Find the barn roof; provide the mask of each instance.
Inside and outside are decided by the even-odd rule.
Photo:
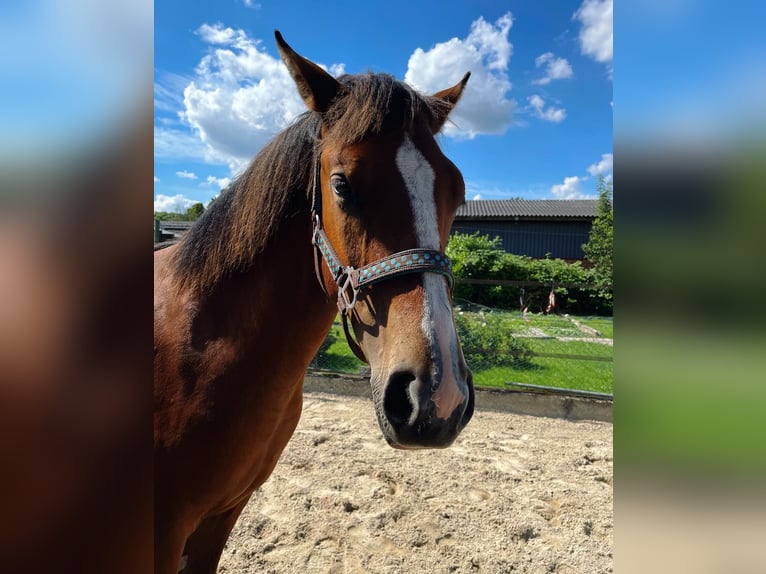
[[[456,219],[505,219],[509,218],[562,219],[572,218],[576,219],[593,218],[597,217],[598,200],[559,200],[547,199],[541,200],[512,199],[508,200],[470,200],[461,205],[457,212]]]
[[[184,231],[189,229],[194,223],[193,221],[181,221],[165,220],[161,220],[160,223],[160,228],[164,230],[180,230]]]

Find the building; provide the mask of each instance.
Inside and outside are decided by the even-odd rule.
[[[509,200],[469,200],[459,208],[451,231],[472,234],[476,232],[494,237],[499,235],[503,249],[510,253],[544,259],[547,253],[553,258],[560,258],[571,262],[585,259],[581,244],[587,243],[592,223],[597,215],[598,200],[538,200],[513,199]],[[155,242],[177,241],[188,229],[193,222],[181,221],[155,221]]]
[[[154,220],[154,242],[157,244],[176,241],[181,238],[186,231],[191,227],[194,222],[188,221],[162,221]]]
[[[587,243],[592,223],[597,216],[598,200],[540,200],[513,199],[509,200],[469,200],[459,208],[451,231],[469,234],[477,232],[491,237],[500,236],[502,247],[509,253],[543,259],[548,253],[553,258],[560,258],[570,262],[584,260],[585,256],[582,250],[582,244]]]

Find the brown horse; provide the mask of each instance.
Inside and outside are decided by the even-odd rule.
[[[451,305],[451,269],[443,252],[456,209],[464,200],[464,184],[459,170],[442,154],[434,138],[459,99],[468,78],[434,96],[424,96],[386,74],[333,77],[292,50],[276,32],[277,47],[309,110],[261,151],[249,167],[211,206],[178,245],[155,253],[155,557],[156,573],[215,572],[224,545],[236,520],[254,490],[267,480],[301,415],[303,374],[341,309],[352,349],[370,363],[374,406],[384,437],[397,448],[445,447],[451,444],[473,414],[473,384],[454,329]]]

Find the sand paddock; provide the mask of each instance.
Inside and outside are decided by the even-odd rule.
[[[390,448],[381,436],[369,399],[316,392],[306,392],[302,420],[269,481],[253,495],[231,535],[219,567],[219,573],[471,573],[573,573],[592,574],[612,572],[613,501],[612,424],[602,422],[576,421],[479,410],[453,446],[446,450],[398,451]]]

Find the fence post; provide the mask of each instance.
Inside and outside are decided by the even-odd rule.
[[[157,243],[161,242],[162,237],[162,233],[160,227],[160,220],[156,219],[154,221],[154,242]]]

